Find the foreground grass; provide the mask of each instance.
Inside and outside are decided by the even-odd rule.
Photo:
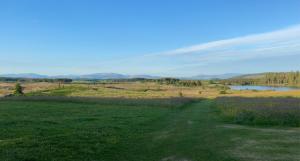
[[[49,98],[41,97],[12,99],[0,99],[0,160],[7,161],[88,161],[96,160],[107,161],[226,161],[242,160],[273,161],[277,160],[294,161],[299,160],[300,148],[300,130],[296,128],[257,128],[227,124],[218,118],[215,108],[211,108],[215,103],[211,100],[200,100],[194,101],[183,99],[170,99],[151,100],[129,99],[82,99],[53,97]]]

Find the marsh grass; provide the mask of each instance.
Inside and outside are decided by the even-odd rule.
[[[220,111],[221,114],[226,120],[234,122],[240,124],[259,125],[286,126],[300,127],[300,98],[255,98],[233,97],[221,97],[216,99],[217,107]]]

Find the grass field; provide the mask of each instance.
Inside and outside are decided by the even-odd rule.
[[[161,98],[178,97],[180,92],[185,97],[212,97],[219,93],[218,88],[212,87],[193,87],[195,88],[167,85],[161,85],[157,83],[151,83],[133,82],[125,83],[118,83],[96,84],[66,84],[63,88],[59,88],[48,90],[42,90],[33,92],[29,92],[28,95],[34,95],[41,96],[39,95],[54,96],[62,96],[97,97],[116,97],[137,98]]]
[[[70,84],[44,83],[23,83],[25,96],[0,98],[0,160],[7,161],[123,161],[238,161],[300,161],[300,98],[300,91],[288,91],[284,92],[272,91],[235,91],[226,89],[223,85],[206,83],[198,87],[185,87],[146,82],[122,82],[120,83],[104,83],[96,84],[74,83]],[[0,83],[0,95],[12,94],[14,87],[14,83]]]
[[[49,90],[53,90],[57,88],[58,88],[58,84],[54,83],[38,82],[40,83],[29,83],[25,82],[27,83],[22,83],[22,85],[24,88],[24,92],[27,93],[40,91]],[[12,94],[14,90],[15,86],[16,83],[10,82],[11,83],[5,82],[0,82],[0,97],[3,96],[10,94]]]
[[[284,127],[257,127],[231,124],[223,120],[216,109],[214,100],[177,98],[169,99],[111,99],[51,97],[18,97],[14,98],[4,98],[0,100],[0,161],[91,161],[95,160],[108,161],[232,161],[236,160],[255,161],[299,161],[300,155],[300,129]]]
[[[58,83],[22,83],[23,88],[24,86],[24,91],[27,96],[62,96],[85,97],[106,97],[110,98],[112,97],[135,98],[162,98],[179,97],[181,92],[183,97],[198,98],[215,98],[220,96],[224,96],[261,97],[300,97],[300,90],[286,91],[242,91],[226,90],[224,95],[222,92],[226,87],[220,84],[209,84],[204,81],[203,86],[195,87],[186,87],[170,85],[163,85],[156,83],[146,82],[123,82],[119,83],[114,83],[86,84],[82,83],[66,84],[59,85]],[[0,83],[0,97],[9,94],[13,93],[15,83]]]

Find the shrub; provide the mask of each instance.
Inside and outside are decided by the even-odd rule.
[[[177,93],[179,94],[179,97],[183,97],[183,93],[181,92]]]
[[[15,87],[14,94],[15,95],[19,96],[25,94],[23,92],[23,88],[20,83],[16,83]]]
[[[220,94],[226,94],[228,93],[224,90],[223,90],[218,93]]]

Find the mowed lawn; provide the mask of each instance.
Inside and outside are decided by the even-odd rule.
[[[159,99],[154,100],[138,99],[108,99],[58,98],[42,98],[28,97],[30,98],[0,99],[0,161],[7,161],[232,161],[237,160],[256,161],[300,161],[300,128],[269,127],[258,127],[229,124],[221,120],[216,110],[214,100]]]

